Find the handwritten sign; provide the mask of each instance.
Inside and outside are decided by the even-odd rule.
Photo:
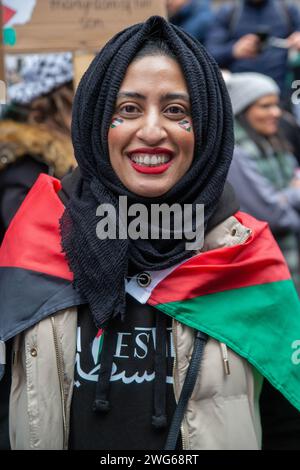
[[[156,14],[166,16],[165,4],[164,0],[25,0],[2,0],[5,17],[4,28],[14,32],[14,41],[7,42],[5,46],[5,53],[19,53],[65,51],[97,51],[113,35],[127,26],[143,21],[152,15]]]

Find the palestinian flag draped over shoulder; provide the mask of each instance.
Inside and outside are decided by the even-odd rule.
[[[241,356],[245,358],[284,395],[300,411],[300,302],[284,258],[267,225],[242,212],[238,212],[235,216],[242,224],[251,230],[249,237],[243,244],[221,248],[199,254],[173,268],[160,273],[153,273],[151,286],[141,289],[134,280],[128,282],[127,289],[137,300],[151,305],[182,323],[201,331],[224,343]]]
[[[300,303],[284,259],[266,224],[240,212],[234,216],[250,230],[249,238],[240,245],[221,248],[196,255],[184,262],[169,269],[151,273],[152,283],[146,288],[139,287],[135,278],[127,283],[126,291],[142,303],[148,303],[162,312],[189,326],[207,333],[212,337],[227,344],[230,348],[253,364],[294,406],[300,410]],[[49,315],[63,308],[78,305],[84,301],[72,287],[73,278],[61,249],[59,223],[64,207],[57,193],[62,188],[59,180],[41,174],[10,225],[0,250],[0,340],[5,341]]]
[[[51,314],[59,310],[80,304],[82,300],[72,286],[73,275],[70,271],[62,251],[60,241],[59,220],[64,210],[63,205],[57,194],[61,188],[61,184],[58,180],[42,173],[39,177],[16,214],[7,231],[0,249],[0,297],[1,301],[0,316],[0,340],[5,341]]]

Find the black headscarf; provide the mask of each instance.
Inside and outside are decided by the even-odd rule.
[[[74,100],[73,111],[72,136],[75,153],[82,177],[67,206],[61,221],[62,245],[74,277],[74,285],[88,302],[97,326],[104,326],[109,319],[125,312],[125,282],[129,263],[135,271],[156,270],[167,268],[191,256],[192,252],[185,250],[186,240],[99,240],[96,235],[96,226],[100,219],[96,217],[96,209],[100,204],[109,203],[118,208],[118,196],[127,196],[129,203],[145,203],[148,207],[153,203],[157,203],[205,204],[205,225],[212,216],[222,193],[233,152],[233,133],[231,104],[221,74],[215,61],[197,41],[177,27],[154,15],[145,22],[125,29],[112,38],[95,58],[81,80]],[[110,163],[108,148],[108,131],[114,111],[117,94],[129,65],[147,40],[158,38],[165,41],[178,60],[186,80],[190,96],[193,127],[195,138],[194,160],[188,172],[161,198],[143,198],[129,191],[119,180]]]

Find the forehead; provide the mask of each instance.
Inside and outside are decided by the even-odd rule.
[[[268,104],[279,103],[279,96],[275,94],[269,94],[262,97],[255,102],[257,104]]]
[[[138,59],[130,64],[127,70],[123,81],[120,88],[120,91],[126,90],[150,92],[155,93],[170,91],[178,91],[187,92],[187,85],[180,65],[173,59],[169,57],[157,55],[158,56],[148,56]]]

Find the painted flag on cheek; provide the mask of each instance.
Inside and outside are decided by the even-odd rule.
[[[191,123],[187,120],[183,120],[178,123],[181,128],[186,130],[187,132],[191,132],[192,128]]]
[[[114,118],[111,124],[111,128],[115,128],[117,127],[124,122],[121,118]]]

